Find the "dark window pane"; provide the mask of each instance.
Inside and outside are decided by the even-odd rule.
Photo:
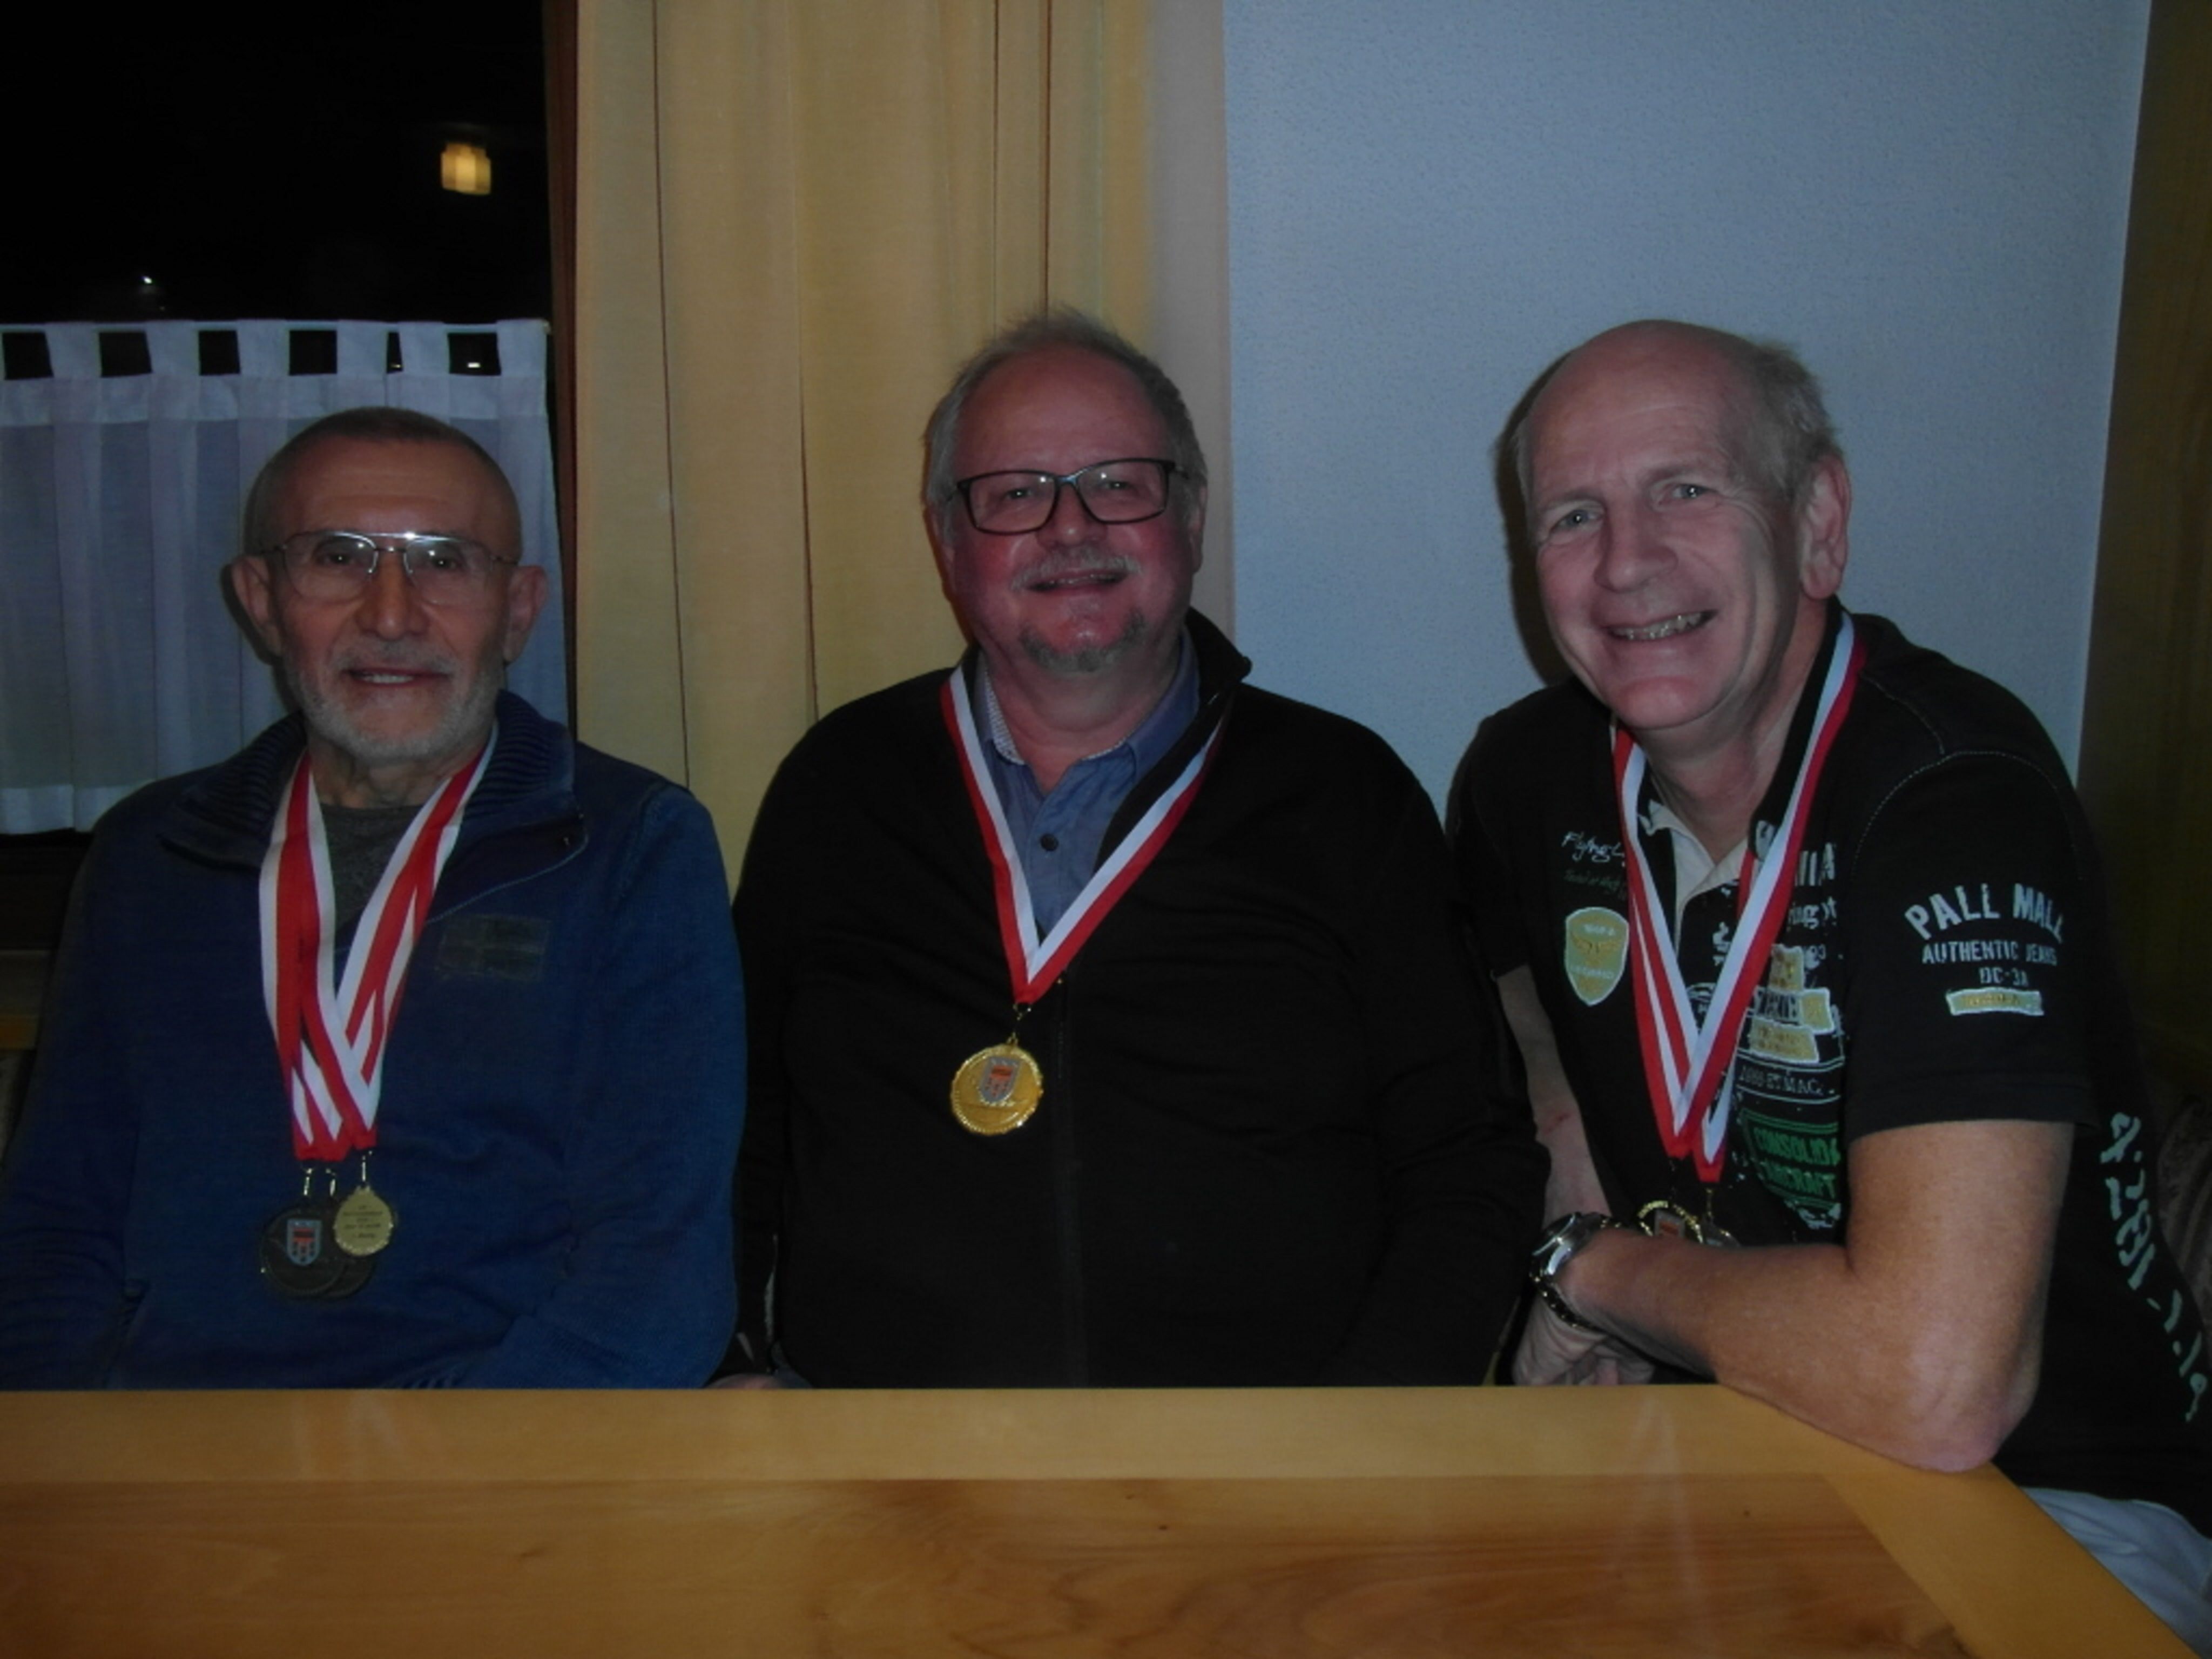
[[[200,374],[204,376],[238,374],[240,371],[238,337],[235,330],[202,330],[198,336]]]
[[[100,371],[104,378],[124,377],[151,374],[152,369],[149,348],[144,333],[134,331],[103,331],[99,334]]]
[[[295,329],[289,334],[289,373],[294,375],[335,374],[337,368],[337,337],[335,329]]]
[[[455,374],[470,374],[497,375],[501,369],[496,334],[489,332],[456,332],[449,335],[449,372]]]
[[[11,381],[52,378],[52,362],[46,339],[43,332],[26,331],[0,332],[0,374]]]

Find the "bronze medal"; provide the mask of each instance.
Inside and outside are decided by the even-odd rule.
[[[978,1135],[996,1136],[1018,1129],[1033,1115],[1043,1092],[1041,1068],[1032,1055],[1011,1040],[977,1052],[961,1065],[952,1080],[950,1094],[952,1113],[963,1127]]]
[[[350,1258],[372,1257],[389,1245],[396,1225],[394,1209],[364,1181],[336,1206],[332,1219],[332,1236],[337,1249]]]
[[[289,1297],[312,1299],[325,1297],[343,1274],[347,1262],[331,1237],[331,1206],[324,1200],[304,1197],[272,1217],[263,1229],[259,1242],[260,1271],[273,1288]]]
[[[337,1278],[321,1294],[321,1300],[337,1300],[349,1297],[367,1284],[375,1273],[378,1259],[374,1256],[351,1256],[340,1250],[336,1253],[341,1266]]]

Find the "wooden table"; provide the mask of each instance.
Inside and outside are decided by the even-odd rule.
[[[0,1396],[0,1655],[62,1656],[1408,1656],[1761,1655],[2173,1656],[2184,1651],[2124,1591],[1993,1470],[1944,1477],[1903,1469],[1715,1388],[1115,1393],[242,1394]]]

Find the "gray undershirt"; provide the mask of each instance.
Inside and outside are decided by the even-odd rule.
[[[325,804],[321,806],[331,878],[337,963],[342,967],[351,929],[368,902],[402,836],[421,808],[415,805],[381,807],[347,807]]]

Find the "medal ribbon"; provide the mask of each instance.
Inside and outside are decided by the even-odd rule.
[[[963,671],[957,667],[943,688],[940,704],[962,763],[963,777],[993,869],[994,887],[1001,937],[1017,1006],[1027,1006],[1039,999],[1161,849],[1188,808],[1218,745],[1225,720],[1218,724],[1198,752],[1101,865],[1048,934],[1040,939],[1024,871],[988,769]]]
[[[1632,976],[1638,1034],[1649,1094],[1662,1143],[1669,1158],[1692,1158],[1701,1182],[1717,1183],[1725,1160],[1734,1066],[1749,1002],[1788,910],[1811,799],[1831,746],[1847,714],[1863,654],[1849,615],[1843,616],[1815,713],[1814,729],[1781,822],[1762,859],[1747,844],[1739,876],[1736,924],[1702,1024],[1696,1019],[1677,958],[1668,915],[1637,833],[1637,811],[1647,759],[1627,730],[1614,726],[1613,762],[1628,878]]]
[[[334,901],[325,825],[307,757],[303,753],[279,807],[258,884],[264,993],[291,1106],[295,1154],[304,1161],[331,1163],[374,1146],[386,1041],[439,875],[457,843],[462,812],[486,769],[493,742],[489,739],[471,765],[446,781],[420,808],[404,833],[357,923],[343,981],[335,984]]]

